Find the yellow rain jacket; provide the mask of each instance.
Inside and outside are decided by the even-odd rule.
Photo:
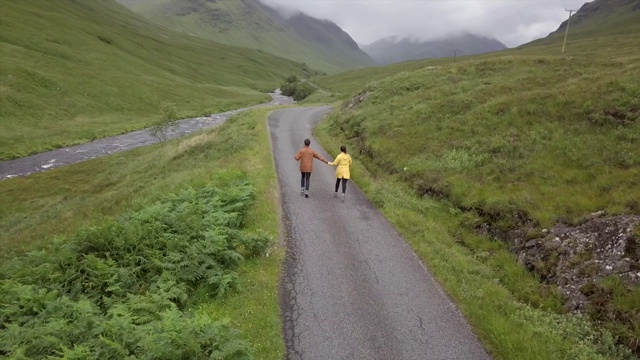
[[[350,179],[350,167],[352,163],[352,160],[349,154],[344,153],[340,153],[333,162],[329,162],[328,164],[333,166],[337,166],[336,173],[336,178]]]

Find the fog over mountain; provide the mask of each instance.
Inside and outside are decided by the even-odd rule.
[[[457,55],[468,55],[479,54],[502,50],[506,48],[504,44],[495,39],[479,36],[472,34],[462,34],[426,41],[419,41],[415,39],[407,38],[401,38],[394,36],[381,39],[369,45],[362,46],[362,49],[380,65],[420,59],[450,57]]]
[[[441,0],[309,0],[259,0],[264,3],[284,10],[288,15],[298,10],[318,18],[328,19],[334,22],[347,32],[360,44],[368,45],[380,39],[395,35],[402,37],[411,36],[420,41],[430,40],[464,32],[497,39],[509,47],[513,47],[547,35],[557,29],[559,24],[568,18],[568,14],[564,9],[577,9],[588,1],[580,0]]]

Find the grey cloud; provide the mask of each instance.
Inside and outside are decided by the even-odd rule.
[[[547,35],[556,29],[568,16],[565,8],[578,9],[586,0],[260,0],[266,4],[292,10],[302,11],[312,16],[333,21],[345,30],[359,43],[368,44],[381,38],[394,35],[409,36],[423,40],[441,37],[451,34],[468,32],[496,38],[511,47],[516,46]]]

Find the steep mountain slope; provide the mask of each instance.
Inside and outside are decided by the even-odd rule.
[[[578,33],[601,33],[605,32],[610,33],[629,33],[633,28],[628,25],[636,25],[635,30],[640,29],[640,21],[632,21],[640,19],[640,0],[597,0],[592,2],[588,2],[583,5],[571,20],[572,25]],[[568,21],[564,21],[555,33],[564,34]]]
[[[594,56],[599,56],[597,49],[604,47],[611,47],[612,42],[617,45],[617,49],[612,49],[617,55],[637,48],[640,41],[640,0],[596,0],[584,4],[572,17],[566,50],[568,54],[576,53],[589,52]],[[522,46],[522,50],[536,48],[541,46],[558,52],[563,42],[568,21],[564,21],[557,30],[545,38],[537,40]]]
[[[507,49],[506,46],[498,40],[466,33],[465,35],[447,37],[442,39],[421,42],[406,38],[389,37],[377,41],[369,45],[363,47],[363,50],[373,58],[377,63],[382,65],[420,59],[450,57],[454,56],[454,51],[458,55],[468,55],[479,54]]]
[[[0,158],[11,158],[144,127],[158,114],[158,107],[163,100],[175,103],[180,116],[199,115],[266,100],[268,96],[259,91],[275,87],[287,76],[293,73],[304,75],[300,64],[254,50],[238,48],[188,36],[150,23],[114,1],[22,0],[0,2],[0,122]]]
[[[286,17],[275,10],[255,0],[218,1],[204,0],[117,0],[133,10],[158,23],[189,34],[227,44],[257,49],[305,63],[312,68],[329,72],[334,72],[361,67],[375,65],[372,59],[360,49],[350,36],[335,24],[329,21],[321,20],[299,13]]]

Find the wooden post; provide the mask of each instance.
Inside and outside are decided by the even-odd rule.
[[[569,16],[566,29],[564,41],[561,54],[564,54],[565,50],[566,43],[569,31],[570,24],[571,20],[571,17],[574,11],[577,11],[575,10],[568,10],[566,9],[564,10],[569,12]]]

